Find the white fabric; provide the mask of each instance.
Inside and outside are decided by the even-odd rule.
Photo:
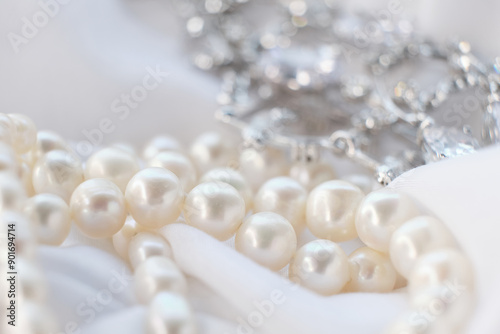
[[[23,112],[32,117],[41,128],[55,130],[74,141],[86,139],[81,131],[96,128],[103,117],[115,120],[116,130],[104,137],[102,144],[110,144],[119,139],[141,144],[153,134],[167,132],[187,143],[197,134],[208,129],[219,129],[212,120],[212,113],[216,106],[213,100],[218,88],[217,81],[192,69],[186,61],[181,42],[171,37],[180,35],[167,4],[159,1],[92,0],[82,1],[74,0],[61,7],[60,12],[16,55],[5,37],[0,40],[0,52],[1,92],[0,109],[4,112]],[[320,298],[300,288],[294,289],[279,276],[256,265],[225,245],[188,226],[172,225],[164,229],[164,235],[172,245],[176,260],[190,278],[190,299],[195,308],[202,334],[238,334],[239,318],[245,319],[258,309],[254,303],[269,299],[273,290],[282,291],[286,301],[276,306],[263,325],[253,328],[253,333],[293,334],[298,333],[378,333],[388,322],[406,309],[404,293],[383,294],[349,294]],[[428,211],[444,221],[453,232],[474,264],[477,281],[478,305],[467,333],[500,333],[500,323],[497,314],[500,307],[500,290],[496,282],[500,281],[498,238],[498,191],[500,187],[500,153],[498,149],[489,149],[475,155],[420,168],[404,175],[390,186],[412,195]],[[123,292],[113,294],[113,300],[101,310],[95,312],[95,318],[88,322],[77,314],[77,308],[107,288],[116,273],[129,272],[125,264],[113,254],[109,241],[91,242],[74,231],[65,248],[42,247],[41,258],[51,293],[51,304],[63,327],[76,325],[83,333],[100,334],[112,333],[141,334],[145,309],[135,302],[130,281]],[[497,18],[500,3],[492,1],[423,1],[402,1],[408,13],[416,15],[418,30],[442,39],[450,34],[459,34],[466,37],[489,58],[500,53],[496,33],[500,22]],[[169,73],[169,77],[125,120],[118,120],[110,110],[112,101],[141,82],[147,67],[158,65]],[[20,33],[23,17],[31,18],[40,8],[37,0],[25,1],[4,1],[0,3],[0,35],[5,36],[11,32]],[[369,9],[385,9],[389,3],[385,1],[370,1]],[[367,8],[367,1],[349,1],[352,9]],[[472,14],[477,25],[464,24]],[[241,334],[249,330],[241,327]]]

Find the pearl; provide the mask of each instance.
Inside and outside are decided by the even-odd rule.
[[[307,243],[298,249],[289,267],[289,275],[291,280],[298,283],[319,294],[327,296],[339,293],[349,280],[349,269],[346,254],[338,244],[328,240],[317,239]]]
[[[0,142],[1,142],[9,146],[13,144],[12,142],[15,135],[15,126],[11,118],[7,115],[3,113],[0,113]]]
[[[291,167],[289,175],[300,183],[308,190],[310,190],[322,183],[336,178],[336,173],[331,165],[323,162],[298,162]]]
[[[134,154],[119,148],[109,147],[111,148],[105,148],[95,153],[87,160],[84,172],[85,179],[102,178],[108,179],[116,184],[123,193],[129,181],[140,169],[139,160]]]
[[[191,309],[185,298],[181,295],[169,292],[161,292],[155,296],[151,303],[150,303],[146,320],[146,334],[196,334],[197,332],[196,323]]]
[[[191,146],[190,151],[190,155],[199,171],[203,173],[214,168],[219,167],[227,166],[234,162],[236,158],[236,148],[231,145],[231,140],[228,140],[218,133],[214,132],[208,132],[197,137]]]
[[[428,293],[431,289],[440,288],[450,283],[461,286],[466,291],[472,292],[474,285],[474,269],[465,255],[456,249],[441,249],[422,255],[416,262],[412,271],[408,279],[408,289],[411,300],[422,293]]]
[[[80,160],[76,156],[64,151],[58,150],[49,152],[39,160],[38,160],[33,169],[33,186],[37,194],[38,193],[51,193],[59,196],[68,202],[74,189],[83,181],[83,173]]]
[[[92,179],[84,182],[76,188],[71,198],[70,205],[72,215],[75,221],[76,226],[86,235],[92,238],[106,238],[110,237],[119,231],[124,225],[127,215],[124,198],[120,189],[113,183],[106,179]]]
[[[247,148],[241,152],[239,160],[239,171],[245,178],[254,192],[256,192],[264,182],[271,178],[287,174],[288,170],[288,161],[283,151],[272,147],[268,147],[264,149]]]
[[[47,153],[54,150],[62,150],[68,152],[72,151],[70,147],[60,135],[52,131],[43,130],[37,133],[37,137],[36,144],[32,151],[32,154],[35,162]]]
[[[359,206],[355,221],[356,228],[361,241],[371,248],[386,253],[389,251],[389,243],[393,232],[401,225],[405,222],[415,217],[419,214],[419,210],[413,200],[406,195],[392,191],[388,189],[373,192],[366,196]]]
[[[25,153],[32,149],[36,142],[37,138],[37,130],[35,125],[33,121],[28,117],[24,115],[20,114],[8,114],[8,116],[11,120],[14,126],[14,134],[12,143],[14,148],[16,152],[20,154]]]
[[[161,236],[157,234],[150,232],[141,232],[136,235],[132,237],[129,243],[128,254],[129,260],[132,267],[135,268],[145,261],[151,257],[157,256],[172,257],[172,251],[170,246],[166,240]]]
[[[161,135],[162,136],[157,136],[152,139],[145,147],[143,151],[143,158],[146,162],[153,158],[157,155],[162,152],[169,151],[181,151],[181,146],[179,142],[175,139],[169,136]]]
[[[123,227],[117,233],[113,235],[112,240],[113,246],[116,251],[123,259],[128,260],[128,256],[129,246],[130,240],[136,235],[141,232],[147,231],[147,229],[138,224],[132,217],[128,216]]]
[[[255,212],[263,212],[267,211],[276,213],[287,219],[293,226],[297,234],[300,234],[305,225],[305,212],[307,196],[307,192],[303,186],[292,178],[286,177],[277,177],[271,179],[264,183],[257,193],[255,199]]]
[[[35,191],[33,187],[32,176],[32,168],[28,162],[24,161],[20,161],[19,164],[19,178],[25,190],[26,194],[30,197],[35,195]]]
[[[346,291],[355,292],[375,292],[380,293],[385,292],[389,292],[393,290],[396,282],[397,276],[396,272],[389,258],[386,254],[376,251],[367,247],[362,247],[353,252],[348,258],[351,281],[346,285]]]
[[[187,282],[184,276],[175,263],[170,258],[155,256],[147,259],[136,268],[134,275],[135,294],[140,303],[146,304],[150,302],[159,292],[166,291],[182,294],[185,294],[187,290]]]
[[[36,238],[30,222],[25,215],[19,212],[7,210],[0,210],[0,224],[7,232],[7,226],[11,224],[15,224],[15,236],[16,256],[31,260],[35,259],[37,248]],[[5,231],[3,235],[7,235]],[[7,258],[6,253],[4,258]],[[7,250],[7,247],[3,248]]]
[[[419,216],[408,221],[401,226],[394,232],[390,241],[390,246],[389,253],[392,261],[397,271],[406,278],[408,278],[416,262],[421,255],[439,249],[456,247],[456,241],[444,224],[440,221],[432,217],[424,216]]]
[[[201,230],[220,240],[226,240],[233,235],[241,224],[245,214],[245,203],[243,199],[236,189],[227,183],[221,182],[206,182],[197,186],[187,195],[184,207],[184,216],[188,224]]]
[[[158,228],[175,221],[180,215],[184,195],[179,179],[171,172],[165,169],[156,167],[152,167],[141,170],[133,176],[126,188],[125,193],[125,198],[130,213],[137,223],[149,228]]]
[[[0,172],[6,172],[14,174],[12,175],[17,175],[19,166],[18,158],[12,148],[3,142],[0,142]]]
[[[61,245],[68,235],[70,231],[71,221],[70,209],[64,200],[58,196],[51,194],[39,194],[29,199],[23,211],[32,223],[38,241],[44,244],[56,246]]]
[[[333,180],[325,182],[313,189],[308,198],[306,209],[306,218],[307,225],[312,234],[319,238],[326,239],[338,242],[350,240],[357,237],[355,222],[356,211],[364,196],[363,192],[357,187],[347,182],[339,180]]]
[[[164,168],[170,171],[175,174],[178,178],[184,190],[184,191],[188,192],[195,186],[197,178],[197,172],[193,164],[187,157],[182,154],[178,152],[170,151],[165,151],[158,154],[153,158],[148,161],[148,167],[159,167]]]
[[[15,210],[13,211],[21,210],[27,198],[26,192],[23,185],[19,179],[14,177],[8,173],[0,173],[0,210]]]
[[[38,265],[21,257],[16,260],[16,268],[18,272],[22,273],[22,275],[19,275],[21,285],[19,284],[21,288],[23,298],[33,300],[39,302],[44,302],[47,296],[47,289],[45,284],[45,280],[44,273],[40,269]]]
[[[244,199],[247,211],[251,209],[253,205],[253,194],[252,190],[247,182],[243,176],[237,171],[233,169],[229,168],[216,168],[209,171],[200,179],[200,183],[217,181],[226,183],[234,187]]]
[[[297,247],[297,238],[292,225],[283,217],[275,213],[269,212],[261,212],[248,217],[237,231],[235,241],[235,246],[236,250],[263,266],[275,271],[279,270],[286,266],[290,261]]]

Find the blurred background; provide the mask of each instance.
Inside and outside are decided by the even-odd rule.
[[[217,79],[194,68],[186,52],[183,24],[177,19],[169,0],[5,0],[0,3],[0,110],[5,113],[24,113],[33,118],[39,129],[55,130],[70,140],[79,141],[93,135],[96,141],[102,141],[94,130],[103,127],[102,145],[122,140],[141,145],[154,134],[169,133],[185,143],[201,132],[219,127],[212,118],[216,106],[215,99],[219,86]],[[338,1],[354,12],[359,10],[376,12],[396,3],[403,6],[404,15],[413,18],[417,32],[441,41],[453,35],[470,41],[475,51],[489,59],[500,54],[500,45],[498,41],[500,1],[490,0],[375,0]],[[117,110],[117,100],[130,93],[152,71],[158,73],[158,83],[143,100],[129,108],[129,112]],[[272,6],[273,1],[257,0],[263,6]],[[47,21],[40,11],[51,13]]]

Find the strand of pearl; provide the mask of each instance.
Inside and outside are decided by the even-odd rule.
[[[2,169],[15,168],[25,189],[15,192],[1,184],[2,201],[6,203],[22,198],[21,193],[38,194],[29,200],[25,210],[36,230],[37,237],[41,243],[59,245],[67,237],[72,218],[81,232],[92,238],[112,238],[116,250],[135,270],[137,299],[143,303],[149,303],[148,333],[159,333],[174,326],[185,328],[187,334],[196,332],[193,314],[183,295],[187,288],[186,280],[171,258],[170,246],[157,232],[162,226],[179,221],[181,213],[187,224],[198,228],[220,240],[226,240],[235,235],[235,249],[269,269],[277,271],[289,265],[289,277],[321,295],[355,291],[370,292],[388,292],[402,285],[398,280],[407,279],[411,307],[416,312],[446,298],[449,282],[457,282],[466,287],[464,293],[452,302],[441,303],[442,313],[425,329],[413,323],[407,316],[393,325],[388,333],[455,333],[469,314],[474,287],[471,266],[450,232],[438,219],[421,215],[415,203],[406,195],[385,189],[367,194],[353,183],[340,180],[323,181],[333,178],[324,165],[295,165],[299,171],[286,176],[285,160],[272,150],[246,149],[240,156],[240,172],[229,168],[220,168],[231,160],[236,150],[219,135],[211,133],[200,136],[191,147],[189,158],[181,153],[180,144],[168,137],[157,137],[150,142],[144,151],[145,168],[141,170],[141,162],[129,147],[122,145],[102,149],[91,156],[84,166],[60,136],[50,132],[38,131],[30,120],[20,115],[0,115],[0,138],[11,138],[10,144],[16,153],[8,155],[8,145],[2,145]],[[357,237],[366,245],[347,256],[338,244]],[[318,238],[297,249],[297,236],[305,226]],[[197,186],[197,171],[204,173]],[[366,190],[366,183],[356,182]]]

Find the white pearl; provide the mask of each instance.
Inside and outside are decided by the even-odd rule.
[[[27,198],[26,192],[20,180],[9,173],[0,173],[0,210],[22,210],[23,207]]]
[[[163,291],[185,294],[187,290],[187,282],[184,276],[175,263],[170,259],[166,257],[155,256],[147,259],[143,262],[135,269],[134,278],[135,294],[140,303],[145,304],[151,302],[155,295]]]
[[[310,242],[298,249],[289,267],[289,276],[291,280],[298,283],[319,294],[327,296],[340,292],[345,285],[349,280],[349,269],[346,254],[338,244],[328,240],[317,239]]]
[[[395,285],[397,276],[396,272],[387,254],[382,253],[366,247],[362,247],[350,254],[348,258],[351,281],[346,285],[346,291],[353,292],[375,292],[379,293],[392,291]]]
[[[116,251],[123,259],[128,260],[129,244],[131,239],[136,235],[141,232],[147,231],[147,229],[139,224],[130,216],[128,216],[123,227],[117,233],[113,235],[112,240],[113,245]]]
[[[159,167],[164,168],[174,173],[178,178],[185,192],[189,191],[195,186],[197,178],[197,172],[193,164],[187,157],[182,154],[178,152],[170,151],[165,151],[160,153],[148,161],[148,167]]]
[[[245,203],[243,199],[235,188],[228,184],[223,182],[207,182],[199,185],[192,189],[187,196],[184,205],[184,216],[188,224],[201,230],[220,240],[226,240],[233,235],[241,224],[245,214]]]
[[[416,262],[421,255],[436,250],[444,248],[451,248],[456,247],[456,241],[446,226],[440,221],[432,217],[424,216],[419,216],[406,222],[394,232],[390,241],[390,248],[389,253],[392,261],[396,269],[403,277],[408,278]]]
[[[225,167],[235,162],[236,158],[236,148],[232,145],[232,141],[225,138],[220,134],[215,132],[208,132],[197,137],[191,146],[190,151],[190,155],[199,171],[203,173],[211,169],[218,167]]]
[[[12,148],[3,142],[0,142],[0,172],[7,172],[17,176],[19,166],[19,162],[16,154]]]
[[[37,243],[35,234],[28,218],[23,214],[15,211],[5,210],[0,210],[0,224],[6,231],[9,224],[15,224],[15,236],[16,256],[23,257],[30,260],[34,260],[37,250]],[[3,234],[6,235],[7,231]],[[3,248],[7,250],[7,247]]]
[[[19,177],[25,190],[26,194],[30,197],[35,195],[35,191],[33,186],[32,177],[32,168],[28,162],[20,160],[19,165]]]
[[[241,152],[239,160],[239,171],[245,178],[254,192],[256,192],[264,182],[271,178],[279,176],[286,175],[288,171],[288,161],[283,151],[272,147],[268,147],[262,150],[251,148],[247,148]]]
[[[49,152],[39,160],[38,160],[33,169],[33,186],[37,194],[38,193],[52,193],[61,197],[68,202],[73,191],[83,180],[83,172],[80,160],[75,156],[67,152],[59,150],[55,150]]]
[[[116,185],[109,180],[105,179],[92,179],[84,182],[76,188],[71,198],[70,205],[72,215],[75,221],[76,226],[86,235],[92,238],[106,238],[110,237],[119,231],[124,225],[127,215],[123,193]]]
[[[148,142],[143,151],[143,158],[146,162],[153,158],[158,154],[162,152],[169,151],[181,151],[182,149],[180,143],[175,139],[168,136],[162,135],[153,138],[152,140]]]
[[[415,217],[419,214],[419,210],[413,200],[409,196],[387,189],[369,193],[359,206],[355,221],[357,231],[360,239],[369,247],[379,251],[387,253],[389,250],[389,243],[393,232],[405,222]]]
[[[424,254],[417,260],[411,273],[408,279],[408,289],[410,296],[410,300],[417,297],[421,293],[426,293],[430,290],[451,284],[458,285],[471,293],[474,287],[474,270],[470,262],[463,253],[456,249],[443,249]]]
[[[46,154],[48,152],[55,150],[62,150],[67,152],[71,152],[71,149],[64,139],[58,134],[52,131],[42,130],[37,133],[37,139],[36,144],[32,151],[34,161],[36,161]]]
[[[157,234],[150,232],[141,232],[136,235],[132,237],[129,243],[128,255],[131,266],[135,268],[145,261],[149,258],[155,256],[172,257],[172,251],[170,246],[166,240],[161,236]]]
[[[33,121],[27,116],[20,114],[8,114],[8,116],[12,121],[14,128],[13,146],[16,152],[20,154],[27,152],[33,148],[36,142],[37,138],[37,130],[35,125]]]
[[[11,118],[7,115],[3,113],[0,113],[0,142],[1,142],[9,146],[13,144],[13,139],[15,135],[15,126]]]
[[[247,211],[251,209],[253,205],[253,194],[252,190],[247,182],[243,176],[237,171],[231,168],[216,168],[209,171],[200,179],[200,183],[217,181],[222,182],[229,184],[235,188],[241,195],[245,202]]]
[[[274,212],[286,218],[293,226],[297,234],[300,234],[305,225],[305,212],[307,196],[307,192],[303,186],[292,178],[286,177],[277,177],[271,179],[264,183],[255,196],[255,212]]]
[[[450,281],[448,285],[444,285],[431,288],[421,292],[411,298],[410,303],[411,308],[419,311],[424,310],[432,320],[426,330],[425,334],[460,333],[470,317],[474,313],[475,301],[474,293],[472,289],[464,289],[459,285],[454,286],[455,282]]]
[[[33,224],[35,233],[39,242],[50,245],[56,246],[61,245],[68,235],[70,231],[71,221],[70,209],[64,200],[58,196],[51,194],[39,194],[29,199],[24,210],[25,214],[32,223]]]
[[[95,153],[87,160],[84,173],[86,179],[101,178],[109,179],[113,182],[124,192],[129,181],[140,169],[139,161],[137,157],[129,152],[119,148],[109,147],[111,148],[105,148]]]
[[[155,296],[152,302],[150,303],[146,320],[146,334],[196,334],[198,333],[194,316],[188,303],[182,295],[168,292],[161,292]]]
[[[236,250],[245,255],[259,264],[275,271],[279,270],[286,266],[289,262],[296,250],[297,244],[297,238],[292,225],[283,217],[275,213],[269,212],[261,212],[248,217],[237,231],[235,241],[235,246]]]
[[[290,170],[290,177],[296,180],[304,186],[308,190],[310,190],[322,183],[336,178],[336,174],[334,169],[330,164],[323,162],[307,162],[309,163],[298,162],[293,165]]]
[[[325,182],[313,189],[308,198],[306,210],[307,225],[312,234],[319,238],[326,239],[338,242],[350,240],[357,237],[357,233],[355,225],[355,217],[357,209],[364,196],[363,192],[357,187],[347,182],[339,180],[334,180]]]
[[[173,222],[179,217],[182,208],[183,196],[183,190],[178,178],[171,172],[165,169],[156,167],[151,167],[142,170],[133,176],[126,188],[125,197],[129,211],[137,223],[149,228],[158,228]]]
[[[16,268],[18,272],[22,273],[22,275],[19,275],[20,282],[19,286],[21,287],[22,293],[23,298],[33,300],[39,302],[45,302],[47,295],[47,289],[46,285],[45,276],[41,270],[37,263],[34,263],[22,257],[16,258]]]

